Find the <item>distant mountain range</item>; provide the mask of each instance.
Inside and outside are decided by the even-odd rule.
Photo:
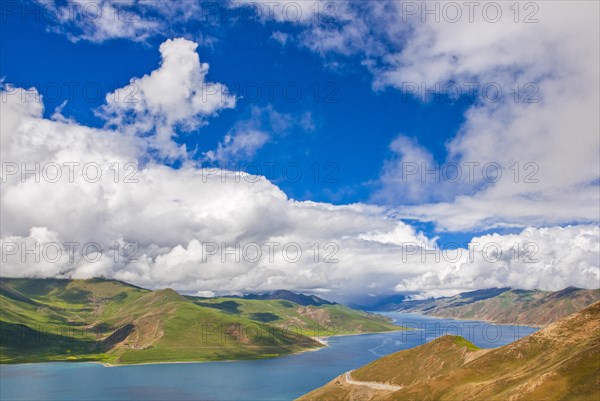
[[[589,290],[571,287],[558,291],[521,290],[508,288],[496,288],[465,292],[452,297],[422,300],[408,300],[403,294],[382,299],[368,310],[414,312],[438,317],[483,320],[499,323],[544,326],[600,300],[600,289]]]
[[[316,338],[338,334],[352,334],[389,331],[402,329],[381,316],[355,310],[314,297],[282,291],[252,299],[238,298],[205,298],[182,295],[171,289],[148,290],[115,280],[100,279],[80,280],[0,278],[0,363],[15,363],[49,361],[99,361],[112,364],[177,361],[198,361],[266,358],[288,354],[322,346]]]
[[[293,302],[300,305],[307,306],[336,305],[336,302],[331,302],[314,295],[307,295],[295,293],[287,290],[278,290],[272,293],[254,294],[249,294],[241,297],[245,299],[258,300],[285,300]]]
[[[454,401],[458,400],[483,401],[505,400],[516,401],[556,401],[560,400],[577,401],[597,401],[600,393],[600,301],[578,312],[570,315],[537,332],[508,345],[494,349],[479,349],[462,337],[444,336],[418,347],[398,352],[379,359],[361,368],[340,376],[324,386],[301,397],[297,401],[423,401]]]

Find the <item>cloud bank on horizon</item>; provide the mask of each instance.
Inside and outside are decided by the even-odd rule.
[[[408,18],[409,9],[398,2],[335,2],[334,24],[313,20],[305,3],[283,2],[302,5],[301,18],[272,17],[276,26],[294,25],[295,30],[281,45],[291,44],[320,54],[326,64],[358,54],[375,90],[407,90],[405,82],[451,83],[458,82],[492,82],[507,88],[514,82],[535,82],[542,89],[535,104],[510,100],[486,101],[480,97],[467,109],[462,127],[446,145],[446,164],[495,163],[507,174],[518,160],[535,167],[535,182],[510,179],[441,182],[419,179],[421,172],[407,177],[406,166],[434,165],[434,155],[416,139],[400,134],[390,144],[391,158],[381,161],[379,181],[368,202],[343,205],[292,200],[274,183],[261,176],[201,167],[197,154],[175,141],[178,132],[198,132],[223,110],[236,108],[236,98],[223,83],[209,81],[209,64],[202,62],[195,41],[177,36],[160,44],[161,64],[142,77],[130,81],[139,91],[135,102],[116,101],[127,97],[127,87],[114,89],[97,112],[105,122],[104,128],[91,127],[56,113],[48,119],[34,89],[13,87],[8,76],[1,92],[2,220],[0,232],[3,256],[2,275],[22,277],[112,277],[148,287],[170,287],[194,293],[234,293],[286,289],[328,293],[343,300],[398,291],[428,296],[450,295],[460,291],[503,286],[557,290],[570,285],[595,289],[600,281],[599,176],[600,127],[596,111],[600,108],[598,3],[583,2],[576,6],[543,3],[533,24],[518,24],[508,18],[494,24],[485,20],[449,22]],[[185,36],[185,32],[173,32],[183,20],[197,17],[202,9],[193,6],[185,10],[156,1],[139,3],[139,23],[124,31],[108,20],[58,22],[49,29],[66,33],[71,40],[106,43],[115,38],[144,41],[151,35]],[[311,120],[296,121],[271,109],[254,109],[254,113],[271,121],[266,128],[249,121],[240,123],[213,149],[203,149],[201,159],[214,161],[248,157],[270,140],[271,134],[295,123],[314,130]],[[445,249],[408,221],[433,222],[441,231],[468,232],[516,227],[519,233],[477,235],[456,251]],[[57,165],[63,177],[55,182],[39,175],[53,174]],[[20,167],[37,165],[41,172],[23,175]],[[43,2],[60,15],[60,5]],[[77,241],[71,254],[63,248]],[[100,244],[97,248],[80,249],[86,244]],[[61,244],[60,255],[50,244]]]

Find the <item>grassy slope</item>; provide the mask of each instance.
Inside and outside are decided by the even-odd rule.
[[[413,308],[401,308],[406,311],[421,312],[432,316],[493,321],[498,323],[521,324],[541,326],[547,325],[561,318],[584,308],[600,299],[600,289],[590,290],[579,289],[570,287],[558,292],[518,290],[509,290],[491,298],[472,301],[467,297],[460,294],[454,297],[439,299],[417,305]]]
[[[190,297],[198,305],[208,306],[251,319],[287,328],[289,331],[298,332],[311,337],[319,337],[346,334],[356,334],[368,332],[378,332],[398,330],[398,326],[392,324],[381,316],[351,309],[342,305],[301,306],[292,302],[283,300],[251,300],[236,298],[222,298],[202,299]]]
[[[448,373],[464,364],[465,360],[475,353],[479,349],[471,343],[461,337],[453,336],[444,336],[421,346],[385,356],[359,369],[352,371],[352,381],[374,382],[405,386],[420,382],[424,376],[431,376]],[[303,401],[368,400],[379,400],[389,395],[389,391],[378,391],[366,387],[346,384],[345,375],[341,375],[326,385],[309,393],[299,400]]]
[[[361,386],[348,385],[342,376],[303,397],[301,401],[322,400],[334,401],[371,400],[393,401],[398,400],[509,400],[514,401],[551,400],[597,400],[600,392],[600,301],[580,312],[571,315],[533,334],[506,346],[491,350],[477,350],[464,339],[446,336],[414,349],[399,352],[377,360],[352,373],[352,380],[384,382],[404,387],[394,392],[373,391]]]
[[[399,329],[380,317],[369,315],[337,305],[322,307],[305,307],[286,301],[257,301],[233,299],[203,299],[183,296],[171,290],[150,291],[113,280],[2,279],[0,283],[0,362],[5,363],[63,360],[90,360],[111,363],[135,363],[169,361],[188,361],[267,358],[319,347],[319,343],[308,336],[379,331]]]

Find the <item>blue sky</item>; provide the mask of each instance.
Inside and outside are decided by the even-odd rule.
[[[280,186],[291,198],[338,204],[370,202],[383,166],[382,161],[390,156],[389,144],[399,134],[410,136],[432,152],[437,162],[443,163],[446,156],[445,142],[456,134],[463,120],[463,113],[475,100],[464,95],[459,101],[447,100],[424,102],[406,93],[388,89],[374,90],[371,78],[360,65],[361,56],[343,57],[339,67],[326,67],[320,55],[290,44],[283,45],[271,37],[274,31],[283,32],[275,23],[262,24],[243,20],[225,30],[220,26],[207,28],[208,34],[219,34],[216,41],[197,47],[202,61],[210,64],[209,79],[221,82],[242,98],[235,110],[225,110],[194,132],[182,134],[175,140],[201,152],[213,148],[238,121],[250,118],[252,107],[271,107],[278,112],[300,117],[309,112],[315,129],[295,127],[275,138],[252,157],[230,163],[256,173],[257,168]],[[120,39],[99,43],[84,41],[73,43],[64,34],[48,32],[47,25],[33,19],[9,18],[2,27],[0,73],[7,81],[26,87],[34,86],[45,96],[46,116],[50,116],[59,105],[66,101],[62,114],[90,126],[102,126],[103,121],[94,115],[94,110],[101,106],[107,93],[127,84],[131,77],[139,77],[154,69],[161,59],[157,48],[164,39],[160,34],[143,43]],[[302,178],[296,179],[296,164],[302,168]],[[435,230],[425,227],[433,235]]]
[[[522,275],[540,277],[522,286],[552,288],[597,278],[598,264],[583,256],[563,256],[591,275],[571,271],[558,281],[542,279],[557,261],[554,248],[583,241],[592,231],[592,258],[597,255],[598,197],[598,124],[594,109],[598,102],[596,69],[598,22],[590,19],[596,6],[583,2],[568,10],[558,5],[540,7],[536,22],[529,25],[506,9],[502,20],[490,24],[490,16],[475,14],[476,21],[439,19],[408,13],[404,2],[283,2],[279,5],[304,12],[301,19],[259,15],[235,2],[219,2],[218,9],[230,16],[245,12],[246,18],[207,19],[204,7],[218,4],[201,1],[116,3],[109,0],[78,2],[64,1],[2,3],[0,76],[10,97],[17,88],[35,88],[43,97],[44,115],[25,114],[14,104],[3,102],[4,112],[21,122],[31,119],[42,127],[33,135],[18,124],[2,135],[25,135],[3,153],[4,160],[28,160],[34,155],[53,156],[58,148],[71,157],[80,146],[104,159],[134,158],[149,164],[144,172],[151,176],[167,166],[174,186],[192,170],[216,165],[266,177],[267,187],[194,189],[176,196],[156,190],[157,203],[163,195],[166,203],[156,216],[186,216],[198,226],[174,225],[172,230],[184,233],[179,241],[163,236],[161,227],[144,227],[140,220],[153,202],[127,204],[139,234],[89,218],[103,234],[140,242],[157,272],[160,256],[171,257],[180,247],[189,253],[199,235],[220,237],[206,228],[215,222],[230,229],[232,238],[294,238],[360,242],[374,257],[361,263],[386,266],[378,279],[369,280],[357,265],[351,291],[397,291],[470,289],[523,283]],[[422,272],[399,266],[389,247],[410,240],[428,242],[433,247],[494,240],[505,245],[525,240],[538,243],[548,259],[531,273],[514,266],[495,267],[481,276],[482,266],[418,265]],[[2,236],[30,238],[36,226],[62,238],[86,232],[83,228],[63,234],[60,222],[35,217],[3,225]],[[327,291],[340,287],[317,268],[304,281],[279,272],[272,285]],[[464,167],[459,182],[439,182],[417,174],[406,176],[408,165],[440,169],[454,163]],[[205,83],[218,83],[227,96],[207,109],[175,94],[200,90]],[[161,281],[156,274],[142,277],[122,266],[111,266],[108,272],[89,270],[142,283]],[[139,90],[137,107],[108,100],[131,82]],[[78,5],[97,7],[103,18],[87,18],[67,12]],[[23,204],[22,186],[16,186],[4,208]],[[230,211],[198,214],[201,199]],[[496,182],[483,176],[482,167],[492,164],[503,172]],[[334,4],[334,18],[312,18],[313,6],[322,10]],[[208,291],[212,284],[199,276],[190,290]],[[247,215],[226,202],[239,196],[246,203]],[[115,10],[127,10],[135,17],[133,22],[113,18]],[[77,144],[61,141],[60,132],[77,132]],[[246,282],[226,290],[271,289]],[[427,88],[427,98],[415,95],[406,84]],[[477,165],[473,182],[464,177],[467,164]],[[267,229],[262,213],[282,217]],[[501,89],[502,96],[492,101],[484,88]],[[190,208],[187,212],[170,210],[173,199]],[[356,242],[350,242],[347,260],[356,259]],[[112,137],[120,155],[100,142]],[[120,215],[110,209],[94,211],[93,216]],[[28,141],[32,143],[22,155],[12,151]],[[463,95],[453,99],[449,87],[460,87]],[[586,19],[575,26],[564,14]],[[464,88],[474,84],[481,88],[470,95]],[[60,11],[62,19],[46,17]],[[585,55],[587,62],[574,62]],[[295,179],[299,167],[303,177]],[[270,197],[278,201],[261,203]]]

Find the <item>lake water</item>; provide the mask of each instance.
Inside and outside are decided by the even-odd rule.
[[[237,400],[292,400],[324,384],[346,371],[357,368],[382,356],[404,349],[412,348],[445,334],[461,335],[483,349],[502,346],[531,333],[537,329],[524,326],[497,325],[479,321],[462,321],[435,318],[414,314],[392,312],[383,314],[394,319],[396,324],[414,327],[415,331],[335,337],[328,338],[329,346],[314,352],[307,352],[273,359],[249,361],[141,365],[133,366],[107,367],[92,363],[51,363],[8,365],[0,365],[0,399],[4,401],[13,400]]]

